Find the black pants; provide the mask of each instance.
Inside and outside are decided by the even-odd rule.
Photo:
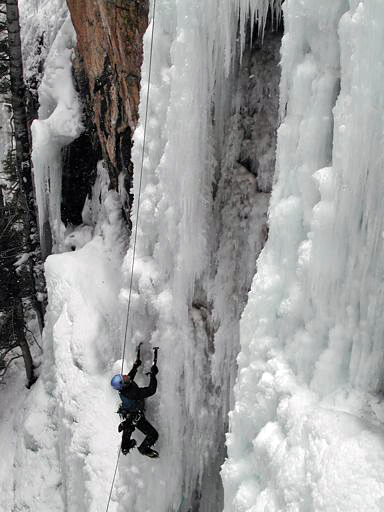
[[[158,433],[156,429],[147,421],[143,413],[141,411],[138,421],[135,414],[128,415],[126,419],[123,424],[123,429],[122,442],[121,447],[122,451],[129,448],[131,436],[135,429],[136,428],[142,432],[146,436],[145,438],[139,447],[140,451],[150,447],[157,441],[158,437]]]

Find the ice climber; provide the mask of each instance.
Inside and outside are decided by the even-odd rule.
[[[158,440],[158,432],[147,420],[144,415],[145,405],[145,398],[149,397],[155,394],[157,387],[157,381],[156,376],[158,372],[157,361],[157,353],[158,347],[154,348],[154,358],[153,363],[149,372],[150,380],[148,387],[139,387],[134,381],[138,369],[141,364],[140,355],[140,344],[137,350],[137,357],[130,372],[126,375],[118,374],[113,377],[111,381],[112,387],[119,392],[120,398],[122,402],[119,408],[118,412],[123,420],[118,427],[118,431],[122,433],[121,451],[125,455],[136,446],[136,440],[130,438],[136,428],[145,434],[145,438],[138,448],[140,453],[149,457],[154,458],[159,456],[158,452],[150,447]]]

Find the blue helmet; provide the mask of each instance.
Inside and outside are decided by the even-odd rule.
[[[111,382],[111,386],[116,390],[121,391],[123,387],[123,378],[122,374],[117,374],[112,378]]]

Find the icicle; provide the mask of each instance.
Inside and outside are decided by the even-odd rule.
[[[81,119],[81,109],[76,91],[73,86],[71,56],[75,42],[75,33],[69,17],[61,28],[51,49],[45,64],[45,71],[43,80],[39,88],[39,117],[32,125],[32,133],[33,149],[32,154],[33,168],[39,219],[40,238],[45,256],[50,250],[48,237],[51,233],[54,250],[57,251],[62,241],[61,210],[61,180],[62,162],[61,149],[78,137],[83,130]]]

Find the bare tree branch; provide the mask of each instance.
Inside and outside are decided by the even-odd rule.
[[[39,348],[42,354],[43,352],[43,350],[41,346],[38,342],[32,331],[28,328],[26,328],[27,329],[25,330],[31,334],[33,338],[35,343],[36,343]]]
[[[13,350],[14,350],[19,347],[19,345],[18,343],[14,343],[10,346],[5,348],[1,348],[0,351],[1,352],[0,355],[1,359],[4,359],[7,354]]]
[[[7,371],[10,365],[14,360],[19,358],[23,356],[20,354],[18,355],[13,357],[8,361],[7,362],[4,368],[0,369],[0,379],[4,379],[3,378]]]

